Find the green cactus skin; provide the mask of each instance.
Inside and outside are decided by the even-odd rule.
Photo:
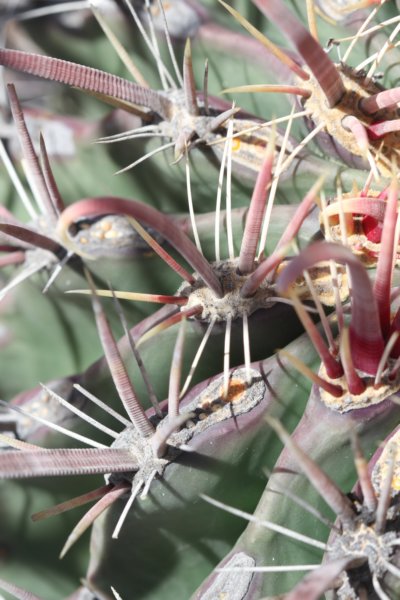
[[[110,537],[123,505],[121,501],[96,522],[90,543],[87,535],[61,563],[57,557],[65,538],[82,512],[68,513],[47,522],[31,524],[29,514],[95,486],[93,479],[68,478],[63,482],[44,478],[30,482],[0,482],[0,577],[41,596],[44,600],[112,598],[111,584],[124,600],[199,598],[194,589],[206,579],[200,599],[215,600],[215,573],[209,575],[218,562],[234,554],[237,566],[317,562],[322,554],[224,513],[199,499],[200,492],[325,541],[328,530],[307,516],[287,497],[270,492],[279,486],[321,508],[322,502],[301,474],[273,473],[265,490],[263,468],[273,469],[281,447],[263,420],[247,428],[246,435],[223,443],[223,436],[206,456],[224,461],[224,467],[192,469],[189,456],[169,465],[165,478],[168,488],[156,480],[147,499],[137,501],[117,542]],[[45,296],[41,292],[50,274],[45,269],[11,292],[0,305],[0,394],[3,399],[46,410],[37,391],[39,382],[55,381],[63,387],[77,381],[116,407],[118,399],[100,351],[89,299],[64,295],[64,291],[82,286],[82,278],[66,267]],[[157,147],[158,141],[135,140],[116,144],[89,144],[87,139],[116,132],[119,127],[138,127],[137,117],[106,108],[95,99],[37,81],[17,82],[17,91],[27,111],[32,95],[40,108],[60,114],[57,137],[61,126],[71,127],[75,153],[59,160],[51,156],[52,169],[66,205],[86,197],[113,195],[138,198],[174,217],[190,236],[184,163],[173,164],[173,153],[155,156],[116,178],[112,174]],[[304,449],[348,492],[356,479],[347,437],[356,420],[352,413],[334,416],[321,405],[314,390],[303,415],[310,387],[284,360],[284,372],[269,354],[285,345],[298,334],[284,311],[279,322],[273,314],[267,325],[256,322],[251,334],[255,369],[264,369],[275,416],[280,416]],[[275,60],[265,60],[267,51],[251,38],[215,0],[187,1],[196,86],[201,90],[205,56],[209,59],[209,92],[217,95],[223,88],[287,78],[287,72]],[[90,13],[76,13],[75,25],[62,16],[10,23],[5,36],[5,46],[52,55],[107,70],[126,78],[126,73]],[[320,146],[309,144],[306,158],[278,184],[278,205],[274,211],[267,251],[271,253],[295,206],[322,171],[326,174],[325,194],[337,196],[336,174],[340,171],[343,190],[350,191],[355,180],[362,190],[367,173],[346,166]],[[102,246],[105,255],[93,267],[93,273],[115,288],[172,294],[180,284],[154,256],[114,257]],[[208,260],[214,260],[214,212],[218,172],[199,151],[192,149],[191,182],[201,240]],[[230,580],[231,600],[263,598],[290,590],[301,574],[248,574]],[[143,358],[160,398],[167,395],[172,350],[176,333],[174,328],[142,344]],[[153,89],[160,89],[154,62],[126,13],[114,10],[104,17],[137,61]],[[292,102],[281,95],[243,94],[224,97],[261,119],[288,115]],[[398,422],[398,409],[386,405],[360,425],[363,444],[370,453]],[[234,247],[239,250],[251,187],[237,166],[233,173]],[[372,6],[332,23],[316,18],[322,43],[352,35]],[[232,3],[248,20],[285,48],[289,46],[278,26],[274,28],[248,0],[239,0]],[[223,338],[214,337],[206,351],[206,360],[193,381],[201,386],[222,369]],[[381,48],[395,24],[360,40],[350,58],[353,66]],[[138,336],[155,318],[153,306],[125,305],[129,325]],[[1,201],[24,225],[29,221],[5,173],[0,176]],[[376,82],[390,88],[399,84],[398,48],[387,54],[380,67],[383,77]],[[62,443],[53,435],[29,428],[17,430],[21,438],[57,447]],[[318,364],[310,343],[300,337],[289,348],[310,366]],[[145,390],[124,340],[119,343],[141,400],[147,402]],[[201,336],[199,331],[188,326],[184,369],[188,370]],[[241,329],[232,340],[231,367],[243,363]],[[388,0],[380,9],[373,23],[397,16],[398,3]],[[171,31],[181,65],[187,24]],[[317,216],[301,232],[300,247],[304,247],[318,231]],[[110,300],[103,303],[118,337],[123,332]],[[285,4],[306,23],[305,2],[285,0]],[[300,141],[306,134],[306,124],[296,119],[290,136]],[[13,265],[0,271],[1,283],[5,285],[17,271]],[[276,464],[298,469],[286,449]],[[1,413],[0,428],[9,432],[9,414]],[[89,562],[87,588],[76,590]],[[9,128],[10,124],[2,96],[2,118]],[[173,491],[191,499],[185,508]],[[160,34],[161,54],[166,57],[165,42]],[[40,4],[23,2],[19,9]],[[226,238],[222,240],[222,253],[226,253]],[[336,60],[334,44],[329,55]],[[343,55],[347,43],[339,43]],[[64,420],[64,413],[51,418]]]

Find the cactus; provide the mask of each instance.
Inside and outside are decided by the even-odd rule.
[[[177,598],[252,600],[258,598],[397,598],[399,593],[398,516],[399,497],[398,436],[400,355],[398,174],[399,162],[398,14],[395,1],[223,0],[106,0],[98,2],[24,2],[0,8],[3,43],[0,54],[5,83],[1,93],[0,320],[0,496],[1,516],[0,589],[6,598],[103,600]]]

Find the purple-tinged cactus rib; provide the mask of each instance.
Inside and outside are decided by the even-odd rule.
[[[94,490],[92,490],[81,495],[38,512],[31,515],[31,521],[38,521],[61,514],[72,509],[93,501],[103,497],[103,496],[115,487],[111,484],[106,484]]]
[[[259,241],[261,229],[266,207],[266,197],[269,186],[270,187],[275,148],[275,144],[274,135],[272,135],[267,147],[266,156],[259,173],[255,184],[246,221],[245,229],[243,235],[239,258],[238,267],[240,273],[247,274],[253,271],[257,247]]]
[[[108,321],[100,303],[93,289],[92,303],[99,335],[104,353],[111,372],[112,378],[122,403],[132,422],[141,436],[146,437],[150,436],[154,433],[154,429],[138,399],[123,362]],[[92,288],[92,281],[88,279]]]
[[[140,220],[160,233],[183,257],[197,272],[207,285],[219,297],[223,296],[222,287],[217,277],[209,264],[186,235],[174,224],[172,220],[155,209],[133,200],[129,200],[117,197],[99,197],[80,201],[68,207],[61,216],[57,227],[60,237],[68,243],[68,227],[76,220],[82,217],[110,214],[118,214]]]
[[[33,143],[26,124],[24,116],[15,88],[14,84],[8,84],[7,87],[11,110],[18,134],[21,147],[27,168],[32,178],[32,183],[43,205],[45,211],[49,218],[55,219],[57,215],[51,199],[41,167],[33,145]]]
[[[267,423],[271,426],[288,449],[299,466],[312,484],[325,501],[341,520],[344,526],[352,530],[354,526],[355,514],[352,502],[326,474],[297,444],[292,438],[279,421],[267,415],[266,417]]]
[[[253,2],[279,29],[283,30],[296,48],[317,80],[321,88],[325,95],[330,107],[334,107],[341,99],[345,93],[345,88],[339,73],[335,66],[324,51],[319,44],[299,21],[295,18],[289,9],[281,2],[277,0],[253,0]]]
[[[398,201],[398,184],[396,179],[393,179],[389,192],[383,226],[380,248],[377,265],[374,287],[374,293],[378,306],[381,328],[384,337],[387,338],[390,330],[390,326],[391,314],[390,310],[391,298],[390,299],[394,262],[393,258],[399,241],[395,238],[398,213],[397,211]]]
[[[381,405],[342,415],[336,414],[321,403],[318,387],[314,386],[305,412],[296,430],[291,437],[318,465],[329,460],[332,455],[341,451],[343,458],[349,435],[353,430],[357,420],[363,434],[369,433],[369,442],[379,441],[384,437],[378,423],[383,427],[383,419],[378,416],[387,418],[390,410],[392,422],[398,419],[398,410],[393,414],[390,401]],[[345,499],[355,508],[352,516],[355,525],[354,530],[344,526],[341,518],[336,521],[332,536],[327,542],[326,566],[338,560],[355,561],[343,565],[342,576],[345,570],[359,567],[363,563],[363,568],[377,571],[379,576],[395,564],[396,557],[391,557],[392,549],[386,542],[395,537],[391,526],[386,529],[389,533],[382,541],[378,539],[375,548],[368,538],[368,532],[373,529],[373,515],[365,510],[365,505],[361,506],[360,493],[355,490],[356,500]],[[301,521],[302,517],[288,502],[283,502],[281,498],[270,493],[277,488],[283,491],[289,489],[290,493],[305,500],[309,491],[309,483],[299,471],[298,461],[287,445],[283,450],[276,464],[265,491],[253,516],[253,520],[271,519],[280,525],[290,526]],[[257,566],[265,563],[279,565],[288,562],[291,551],[290,547],[283,544],[281,537],[274,534],[265,534],[261,528],[250,524],[227,556],[231,556],[239,550],[251,556]],[[289,583],[288,579],[283,581],[281,575],[274,578],[272,574],[263,580],[255,594],[250,593],[242,598],[288,598],[288,593],[277,596],[273,595],[287,589]],[[294,600],[309,600],[307,587],[303,588],[299,586],[292,591],[304,590],[305,595],[289,596]],[[385,557],[389,556],[391,564],[388,568],[379,561],[381,548]],[[341,577],[332,584],[333,594],[343,581]],[[318,491],[322,499],[326,500],[326,491],[318,486]],[[211,577],[201,586],[201,592],[207,591]],[[337,477],[343,481],[339,468],[336,472]],[[316,597],[319,599],[324,590],[322,588]],[[338,598],[344,598],[349,596],[337,594]],[[359,572],[354,571],[355,579]],[[352,582],[354,577],[349,573]],[[199,593],[196,598],[203,597]]]
[[[5,451],[0,454],[0,477],[10,479],[50,476],[78,475],[93,474],[102,474],[114,472],[129,472],[138,469],[138,463],[133,453],[127,450],[112,448],[85,448],[81,449],[47,449],[35,451]]]
[[[72,546],[93,523],[104,511],[127,492],[130,486],[124,482],[112,487],[113,489],[105,494],[82,518],[71,532],[60,554],[60,558],[63,558]]]
[[[199,114],[199,110],[197,100],[196,88],[193,70],[190,38],[188,38],[186,42],[184,53],[183,72],[183,87],[184,91],[186,108],[189,114],[195,116]]]
[[[110,101],[114,99],[148,108],[165,118],[167,117],[171,105],[170,101],[155,92],[125,79],[100,70],[63,60],[35,54],[13,50],[0,49],[0,64],[6,67],[53,81],[66,84],[74,87],[101,95],[106,100]]]
[[[334,560],[333,561],[323,565],[319,568],[308,574],[285,596],[285,600],[318,600],[325,591],[330,590],[335,581],[343,571],[347,569],[354,561],[354,557]]]
[[[282,272],[277,281],[278,292],[282,294],[286,293],[289,287],[302,273],[313,265],[321,261],[332,260],[348,266],[351,274],[352,286],[352,315],[350,327],[350,338],[353,357],[355,367],[369,374],[375,374],[379,364],[384,348],[384,342],[381,330],[377,305],[368,275],[360,261],[352,254],[350,250],[337,244],[325,242],[318,242],[309,246],[298,256],[293,259]]]

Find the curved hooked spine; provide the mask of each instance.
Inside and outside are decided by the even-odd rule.
[[[58,235],[68,247],[69,240],[67,232],[71,224],[76,220],[84,216],[96,216],[108,214],[117,214],[135,218],[158,231],[168,241],[197,272],[207,285],[219,298],[224,297],[221,283],[208,262],[191,241],[168,217],[157,210],[140,202],[117,197],[98,197],[82,200],[70,206],[62,213],[58,223]]]

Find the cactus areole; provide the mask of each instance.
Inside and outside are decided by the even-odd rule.
[[[200,395],[185,405],[181,412],[182,419],[187,415],[186,427],[170,435],[165,454],[161,457],[157,457],[155,438],[144,438],[138,434],[134,427],[130,426],[122,431],[111,447],[116,448],[131,449],[139,465],[139,469],[130,473],[115,473],[106,477],[106,481],[115,485],[122,480],[127,480],[134,486],[141,481],[148,481],[154,472],[161,476],[167,466],[178,457],[181,452],[179,448],[189,443],[192,438],[204,432],[211,427],[227,419],[249,412],[261,402],[265,393],[265,384],[257,370],[251,368],[251,385],[246,382],[247,374],[244,368],[233,370],[230,378],[227,397],[224,397],[224,378],[220,377],[216,379],[202,391]],[[162,430],[166,425],[167,416],[157,424],[163,436]]]
[[[176,294],[188,297],[188,302],[185,308],[189,308],[200,305],[203,310],[196,318],[209,321],[213,318],[217,321],[226,321],[229,316],[232,320],[240,318],[245,314],[249,315],[259,308],[263,308],[274,303],[272,299],[275,295],[273,284],[264,281],[253,296],[244,298],[241,294],[241,290],[248,277],[239,273],[236,260],[226,260],[213,263],[213,269],[221,284],[224,294],[222,298],[218,298],[213,292],[201,279],[197,279],[193,285],[183,284]]]
[[[370,72],[359,71],[344,64],[336,65],[329,58],[321,46],[283,3],[278,0],[253,0],[256,5],[286,36],[292,42],[305,64],[300,73],[293,69],[301,100],[309,115],[316,133],[320,131],[329,134],[334,141],[344,149],[342,157],[346,163],[346,153],[352,157],[357,156],[366,159],[375,170],[385,177],[392,175],[392,162],[398,166],[398,152],[400,140],[398,129],[398,116],[397,103],[400,97],[400,91],[396,88],[387,91],[377,85],[373,79],[375,64]]]
[[[302,82],[305,88],[310,91],[310,97],[303,100],[304,108],[310,111],[310,117],[316,127],[321,126],[338,143],[351,154],[365,158],[368,150],[374,155],[378,170],[384,177],[391,177],[391,161],[398,165],[398,152],[400,145],[400,132],[395,131],[377,135],[374,130],[374,124],[393,121],[399,118],[397,106],[381,108],[376,107],[376,111],[371,112],[365,108],[371,105],[374,98],[378,95],[382,95],[384,90],[374,82],[367,78],[365,72],[356,70],[346,65],[338,65],[337,69],[345,89],[343,96],[333,107],[328,106],[325,95],[316,79],[312,75],[306,83]],[[367,135],[365,139],[361,137],[364,130]]]

